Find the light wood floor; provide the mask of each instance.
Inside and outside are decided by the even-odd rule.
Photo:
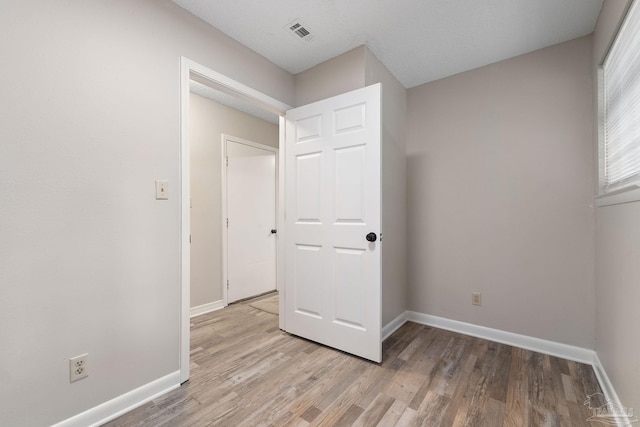
[[[191,379],[181,387],[111,422],[106,426],[282,426],[286,425],[435,426],[597,426],[586,421],[593,413],[582,404],[587,396],[601,391],[590,366],[492,342],[412,323],[406,324],[384,342],[384,363],[377,365],[284,333],[278,329],[277,316],[251,307],[250,301],[232,305],[225,309],[192,319],[191,336]]]

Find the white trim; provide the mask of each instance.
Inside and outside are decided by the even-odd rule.
[[[221,197],[220,201],[221,217],[221,246],[222,261],[221,268],[223,305],[227,306],[229,302],[228,297],[228,288],[227,284],[228,280],[227,268],[228,260],[228,254],[227,250],[228,246],[227,209],[227,190],[226,143],[226,135],[222,133],[220,146],[221,154],[221,166],[220,170],[221,176]]]
[[[219,300],[213,302],[193,307],[190,308],[190,318],[191,318],[222,309],[226,306],[223,300]]]
[[[150,401],[179,387],[180,385],[180,371],[176,371],[170,374],[142,386],[65,420],[54,425],[53,427],[92,427],[102,425]]]
[[[606,399],[611,402],[620,407],[624,407],[620,401],[618,396],[596,352],[594,352],[592,365],[594,369],[595,374],[604,394]],[[619,426],[627,426],[631,424],[630,420],[626,416],[618,415],[617,420]]]
[[[278,214],[277,219],[278,223],[277,228],[278,232],[276,236],[277,241],[276,266],[277,271],[276,276],[276,286],[279,292],[279,328],[286,331],[285,306],[286,299],[284,282],[285,266],[284,256],[285,250],[284,240],[285,232],[285,200],[284,196],[285,192],[285,157],[286,149],[285,138],[286,118],[280,115],[279,122],[279,145],[278,168]]]
[[[180,382],[184,382],[189,379],[190,359],[190,266],[191,259],[190,254],[191,237],[190,232],[190,177],[189,138],[188,133],[190,86],[189,82],[190,68],[194,65],[187,59],[181,56],[180,67],[180,98],[181,102],[180,113],[181,138],[180,143],[180,203],[181,207],[180,218],[180,273],[181,277],[180,290],[181,305],[180,320],[180,346],[179,350]]]
[[[597,207],[602,207],[633,202],[640,201],[640,183],[634,183],[604,194],[599,195],[595,197],[595,203]]]
[[[180,383],[189,380],[190,302],[190,205],[189,201],[190,195],[188,128],[190,87],[189,82],[191,78],[197,81],[249,101],[262,108],[283,116],[290,106],[254,89],[193,61],[185,57],[180,57],[180,123],[181,129],[180,152],[180,195],[181,205],[180,234],[181,302],[179,359],[180,363]],[[280,295],[284,294],[284,287],[278,286],[281,291]],[[284,121],[280,119],[281,129]],[[282,197],[284,193],[280,193],[278,197]]]
[[[236,137],[228,134],[222,134],[222,141],[225,142],[229,140],[233,142],[259,149],[277,154],[279,150],[275,147],[257,142],[241,138]],[[226,156],[226,151],[225,154]]]
[[[279,115],[283,115],[288,110],[292,107],[280,101],[224,75],[186,58],[183,57],[184,64],[188,66],[190,79],[222,91],[226,93],[251,102],[261,108]]]
[[[397,330],[407,322],[408,318],[408,313],[409,312],[405,311],[388,323],[382,328],[381,335],[381,341],[383,342]]]
[[[407,311],[407,319],[414,322],[443,329],[497,342],[561,358],[591,365],[593,362],[595,353],[594,350],[579,347],[514,333],[490,328],[411,311]]]
[[[400,313],[396,318],[382,327],[382,336],[381,340],[383,341],[388,338],[403,325],[407,323],[409,312],[405,311],[404,313]]]
[[[598,353],[594,353],[592,363],[596,376],[606,398],[616,403],[620,403],[618,396],[597,354]]]

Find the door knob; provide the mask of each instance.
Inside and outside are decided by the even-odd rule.
[[[271,234],[276,234],[277,232],[277,230],[275,229],[271,229]]]
[[[370,242],[375,242],[377,240],[377,236],[376,233],[371,232],[366,235],[366,240]]]

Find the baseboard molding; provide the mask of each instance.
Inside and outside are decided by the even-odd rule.
[[[411,311],[405,311],[382,328],[382,341],[386,339],[408,321],[493,341],[591,365],[602,388],[605,397],[614,404],[622,407],[617,394],[596,352],[592,350],[513,333]],[[176,371],[170,374],[56,424],[52,427],[97,427],[118,417],[180,386],[180,372]],[[192,308],[191,317],[222,308],[221,300],[214,303]],[[194,314],[194,310],[202,307],[204,311]],[[624,419],[619,419],[620,425],[627,425]]]
[[[606,398],[612,401],[619,403],[619,399],[611,383],[597,354],[594,354],[593,361],[592,363],[596,376]]]
[[[191,318],[208,313],[214,311],[224,308],[224,304],[223,300],[219,300],[213,302],[190,308],[190,318]]]
[[[404,324],[407,320],[407,310],[399,315],[394,319],[383,327],[381,333],[382,337],[381,340],[384,341]]]
[[[589,349],[569,345],[518,334],[462,322],[416,312],[407,311],[407,319],[414,322],[493,341],[529,350],[591,365],[593,363],[595,352]]]
[[[615,406],[626,409],[622,404],[597,354],[594,352],[593,362],[592,363],[595,373],[606,399]],[[617,414],[616,420],[618,424],[616,425],[625,426],[631,425],[631,423],[637,421],[637,418],[631,420],[622,414]]]
[[[180,372],[177,371],[126,393],[106,402],[54,425],[53,427],[97,427],[122,415],[180,386]]]

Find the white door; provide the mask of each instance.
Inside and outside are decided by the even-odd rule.
[[[285,327],[288,332],[377,362],[381,362],[381,244],[379,238],[381,227],[381,206],[380,85],[378,84],[287,111],[286,117],[285,190]]]
[[[226,204],[227,217],[222,219],[225,223],[227,247],[226,255],[227,277],[227,299],[228,303],[276,289],[276,235],[274,234],[276,226],[276,149],[236,138],[225,137],[226,159]]]

